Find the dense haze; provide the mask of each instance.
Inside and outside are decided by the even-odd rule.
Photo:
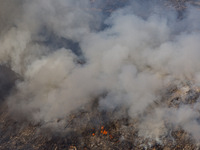
[[[128,109],[128,114],[131,119],[140,116],[150,104],[162,98],[163,90],[173,83],[179,86],[183,82],[191,82],[192,86],[198,86],[200,82],[200,18],[200,10],[188,4],[186,11],[181,14],[172,9],[165,8],[157,2],[153,1],[149,2],[141,1],[127,2],[127,5],[115,10],[111,13],[105,14],[98,10],[94,9],[95,5],[103,5],[104,0],[93,3],[88,0],[6,0],[0,0],[0,64],[9,66],[21,78],[16,82],[15,89],[6,99],[9,110],[17,119],[25,118],[35,124],[39,123],[53,128],[65,126],[66,122],[56,122],[57,119],[64,118],[74,111],[97,98],[99,98],[100,110],[107,110],[111,111],[120,106]],[[148,136],[156,138],[161,134],[162,122],[167,119],[173,126],[180,126],[191,134],[198,141],[200,140],[199,109],[199,101],[192,106],[182,106],[178,109],[165,107],[157,108],[150,114],[143,116],[139,131],[140,136]]]

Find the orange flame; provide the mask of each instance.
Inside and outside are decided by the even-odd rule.
[[[107,135],[108,132],[105,130],[103,131],[103,135]]]
[[[103,135],[107,135],[108,133],[104,128],[104,126],[101,126],[101,132]]]

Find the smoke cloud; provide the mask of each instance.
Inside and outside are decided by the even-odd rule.
[[[99,109],[112,110],[120,106],[126,107],[130,118],[140,117],[146,111],[149,106],[162,99],[163,90],[173,83],[180,87],[183,82],[189,81],[193,86],[198,87],[200,82],[200,43],[199,20],[200,12],[198,8],[189,5],[180,18],[176,10],[171,11],[159,4],[151,3],[147,6],[142,4],[146,2],[131,2],[127,5],[117,9],[108,14],[93,9],[95,3],[88,0],[38,0],[32,1],[26,0],[2,0],[0,8],[0,61],[1,65],[6,65],[22,78],[16,82],[15,89],[6,99],[10,112],[26,118],[33,123],[47,124],[60,118],[64,118],[74,111],[97,98],[99,98]],[[200,140],[199,133],[200,131],[198,106],[199,102],[193,105],[185,105],[178,108],[169,108],[165,105],[152,110],[150,114],[142,116],[139,131],[140,136],[151,136],[157,138],[166,132],[162,128],[163,124],[166,120],[174,126],[180,126],[193,135],[196,140]]]

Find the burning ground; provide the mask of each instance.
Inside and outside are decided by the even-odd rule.
[[[152,105],[147,108],[146,112],[139,117],[133,118],[128,117],[128,112],[127,108],[117,108],[113,111],[102,111],[98,110],[99,104],[99,100],[97,99],[87,104],[82,108],[73,112],[68,116],[66,118],[58,119],[50,123],[55,125],[61,122],[66,122],[65,127],[58,128],[46,127],[47,126],[41,128],[42,124],[33,124],[26,120],[20,121],[12,119],[8,114],[6,106],[1,105],[1,124],[0,128],[1,134],[1,149],[68,149],[72,150],[79,149],[143,149],[163,149],[167,150],[176,149],[198,149],[199,147],[194,138],[191,134],[184,130],[184,126],[172,125],[169,119],[160,120],[154,112],[155,109],[170,109],[170,111],[175,111],[178,109],[184,111],[184,115],[187,115],[196,109],[199,109],[195,105],[199,96],[199,89],[184,83],[181,88],[174,86],[169,87],[166,91],[165,95],[161,101],[155,101]],[[119,111],[124,115],[119,118]],[[177,112],[170,112],[172,115],[177,114]],[[189,107],[179,108],[185,105]],[[180,119],[180,115],[174,119]],[[187,119],[183,120],[187,123]]]
[[[7,149],[166,149],[198,149],[200,140],[199,106],[200,78],[199,60],[200,56],[200,24],[199,19],[200,13],[198,1],[170,1],[120,0],[116,1],[100,0],[91,1],[87,0],[60,0],[56,1],[50,0],[7,0],[6,2],[2,0],[0,8],[0,67],[1,71],[0,77],[1,81],[0,88],[1,99],[0,130],[0,149]]]

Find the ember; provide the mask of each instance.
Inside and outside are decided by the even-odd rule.
[[[107,135],[108,133],[104,128],[104,126],[101,127],[101,132],[103,135]]]
[[[107,135],[107,131],[105,129],[103,132],[103,135]]]

